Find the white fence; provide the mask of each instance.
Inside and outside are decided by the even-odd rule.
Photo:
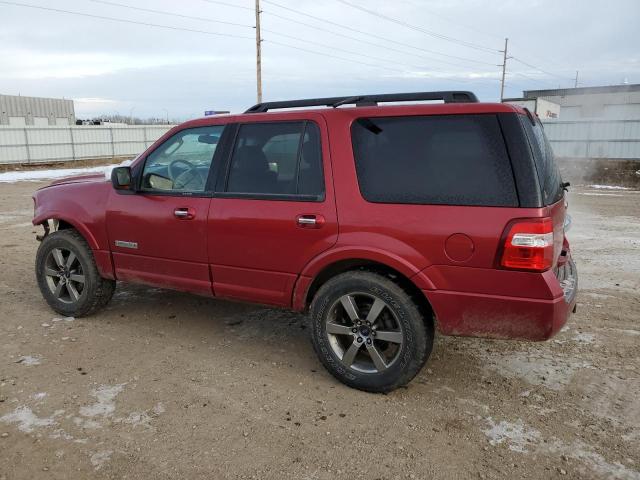
[[[0,164],[46,163],[89,159],[131,157],[140,153],[172,127],[171,125],[154,125],[152,126],[132,126],[120,127],[98,126],[48,127],[0,127]]]
[[[544,127],[553,149],[556,157],[579,158],[635,159],[640,160],[640,120],[607,120],[605,121],[552,121],[544,122]]]
[[[131,157],[140,153],[173,126],[167,125],[117,127],[101,126],[45,127],[0,127],[0,164],[46,163],[89,159]],[[605,121],[545,121],[545,130],[557,157],[582,158],[640,159],[640,120],[609,120]]]

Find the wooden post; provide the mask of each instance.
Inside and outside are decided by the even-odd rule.
[[[503,52],[503,56],[502,73],[501,85],[500,102],[503,102],[504,96],[505,77],[506,73],[507,50],[508,46],[508,38],[505,38],[505,44]]]
[[[256,65],[257,87],[257,103],[262,103],[262,83],[261,60],[261,36],[260,17],[261,13],[260,9],[259,0],[255,0],[255,7],[256,23],[255,27],[256,31]]]

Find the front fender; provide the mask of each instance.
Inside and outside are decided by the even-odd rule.
[[[92,250],[109,250],[109,246],[105,222],[106,202],[110,185],[106,183],[75,183],[44,188],[36,192],[33,197],[35,203],[33,224],[38,225],[49,219],[63,221],[73,226],[85,239]]]

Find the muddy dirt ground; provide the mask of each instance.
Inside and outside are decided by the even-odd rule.
[[[324,371],[311,349],[306,319],[298,314],[251,305],[212,300],[157,289],[119,284],[115,297],[106,310],[86,319],[58,318],[43,301],[34,280],[33,262],[37,244],[30,220],[32,210],[31,193],[40,183],[0,184],[0,479],[65,478],[246,479],[352,479],[563,478],[640,479],[640,191],[574,188],[569,199],[575,224],[569,235],[580,272],[579,309],[562,332],[549,342],[538,343],[438,337],[430,362],[408,387],[386,395],[366,394],[341,385]]]

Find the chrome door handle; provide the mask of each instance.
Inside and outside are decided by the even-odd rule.
[[[316,218],[308,217],[298,217],[297,222],[300,225],[311,225],[315,226],[317,224],[317,220]]]
[[[179,219],[184,220],[189,220],[195,218],[195,211],[193,208],[189,207],[185,207],[183,208],[176,208],[174,211],[174,216]]]
[[[320,228],[324,225],[325,221],[324,217],[322,215],[308,214],[305,214],[296,216],[296,222],[298,227],[302,228],[306,228],[315,229]]]

